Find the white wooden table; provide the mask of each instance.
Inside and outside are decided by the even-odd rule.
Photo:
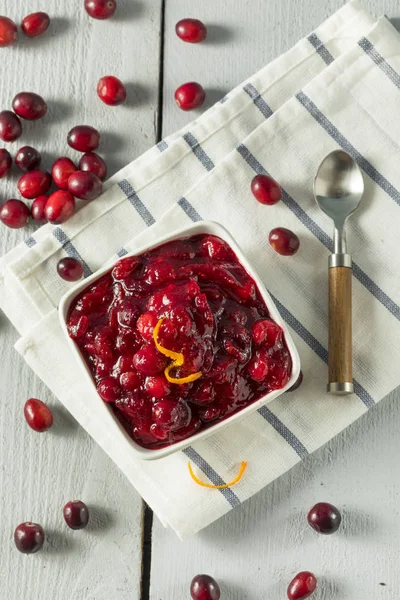
[[[190,580],[197,572],[211,573],[221,582],[224,600],[284,599],[287,582],[298,570],[309,569],[317,573],[322,584],[315,600],[399,600],[397,557],[400,551],[398,524],[400,513],[400,472],[398,467],[400,407],[396,393],[321,450],[238,509],[192,539],[181,542],[148,513],[145,520],[142,501],[114,465],[60,405],[12,349],[18,335],[0,313],[0,509],[0,598],[6,600],[155,600],[187,599]],[[41,149],[47,169],[56,157],[68,153],[66,134],[74,124],[85,123],[99,127],[103,133],[102,151],[112,174],[164,136],[193,118],[177,109],[173,100],[173,92],[181,82],[196,79],[207,89],[209,105],[306,34],[344,3],[340,0],[232,0],[223,2],[186,0],[118,0],[118,14],[107,22],[90,21],[83,9],[83,0],[47,0],[32,7],[30,0],[4,0],[0,12],[18,21],[34,8],[45,10],[54,18],[50,31],[38,40],[22,39],[12,48],[0,50],[0,109],[10,108],[11,99],[18,91],[33,90],[45,96],[51,109],[44,122],[26,125],[23,138],[12,146],[13,153],[19,145],[30,144]],[[304,521],[308,508],[317,501],[329,501],[343,508],[344,525],[340,533],[331,537],[316,536]],[[24,519],[42,523],[49,536],[46,550],[30,558],[19,554],[12,543],[13,529]],[[40,397],[54,409],[56,424],[50,433],[39,435],[29,430],[21,414],[27,397]],[[104,74],[115,74],[128,84],[129,102],[115,111],[101,104],[95,94],[96,81]],[[78,496],[92,506],[92,523],[85,531],[69,533],[63,525],[62,508],[65,502]],[[175,37],[174,23],[187,15],[203,19],[209,27],[209,39],[200,46],[185,45]],[[368,0],[365,5],[373,12],[399,18],[398,0]],[[27,233],[0,228],[0,255],[15,246]],[[16,170],[11,180],[0,182],[0,200],[15,196]]]

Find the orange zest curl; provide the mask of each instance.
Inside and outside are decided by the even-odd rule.
[[[182,366],[184,363],[184,357],[182,353],[178,353],[163,347],[158,341],[158,336],[161,325],[164,319],[162,317],[158,322],[153,331],[153,337],[157,350],[174,361],[165,368],[164,372],[166,379],[171,383],[181,385],[192,382],[198,379],[202,376],[202,372],[197,372],[185,377],[181,378],[175,378],[169,375],[170,371],[174,368]]]
[[[248,464],[245,460],[241,463],[241,467],[237,477],[230,482],[222,485],[214,485],[206,483],[202,481],[194,474],[192,466],[190,462],[188,463],[188,467],[190,475],[194,482],[200,486],[205,487],[211,489],[225,489],[234,485],[240,481],[243,476]]]

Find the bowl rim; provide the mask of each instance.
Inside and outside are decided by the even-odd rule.
[[[177,229],[165,235],[157,237],[149,243],[141,245],[138,249],[110,262],[88,277],[78,282],[66,292],[60,301],[58,310],[59,318],[63,332],[71,349],[81,368],[81,374],[86,377],[99,401],[99,416],[103,416],[109,429],[109,435],[122,435],[127,453],[131,452],[134,458],[145,460],[154,460],[166,457],[214,434],[264,406],[290,389],[298,379],[300,372],[300,358],[292,337],[275,304],[260,277],[247,259],[244,253],[227,229],[219,223],[212,221],[199,221],[199,222]],[[185,439],[161,449],[146,449],[135,442],[128,434],[116,417],[110,405],[104,402],[98,394],[92,375],[76,343],[70,338],[67,328],[67,318],[70,307],[76,296],[91,284],[110,271],[119,260],[139,255],[166,243],[181,238],[200,234],[207,234],[219,236],[230,246],[235,253],[238,260],[255,282],[272,318],[283,330],[285,339],[292,361],[292,374],[287,384],[281,389],[269,392],[251,404],[223,420]]]

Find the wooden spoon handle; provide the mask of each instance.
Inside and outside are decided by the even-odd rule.
[[[329,378],[328,391],[332,393],[341,394],[353,393],[352,360],[352,269],[349,267],[339,266],[329,268]]]

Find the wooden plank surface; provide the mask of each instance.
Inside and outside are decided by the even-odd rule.
[[[1,525],[0,598],[6,600],[139,600],[140,593],[142,530],[142,501],[115,466],[33,374],[12,347],[18,336],[2,313],[0,319],[0,429],[0,489]],[[0,12],[18,22],[34,9],[45,9],[52,18],[51,29],[41,38],[31,40],[22,36],[14,47],[0,50],[0,110],[9,109],[14,95],[21,91],[36,91],[48,101],[49,112],[43,122],[24,123],[24,136],[13,144],[2,144],[14,154],[19,147],[28,143],[42,151],[44,168],[49,168],[56,157],[64,155],[78,157],[66,144],[67,131],[76,124],[89,124],[99,128],[102,134],[101,154],[107,159],[110,175],[147,149],[156,141],[159,66],[160,0],[145,2],[118,0],[118,11],[112,20],[103,22],[91,20],[83,9],[83,1],[51,0],[33,5],[30,0],[4,0]],[[26,557],[16,551],[12,538],[15,526],[26,519],[42,523],[48,537],[46,548],[35,556]],[[23,404],[28,397],[39,397],[54,409],[55,425],[49,433],[38,434],[29,429],[23,418]],[[100,77],[108,74],[118,75],[128,86],[128,103],[113,109],[101,103],[96,94],[96,83]],[[92,523],[86,530],[73,532],[66,527],[62,515],[63,504],[74,498],[81,498],[91,507]],[[35,229],[12,231],[2,226],[0,230],[0,256]],[[8,197],[16,197],[17,169],[10,180],[0,180],[0,202]]]
[[[314,570],[320,580],[320,589],[315,595],[315,600],[359,600],[372,599],[399,600],[396,557],[400,549],[400,544],[395,525],[399,512],[400,477],[396,459],[399,452],[398,427],[400,416],[399,395],[398,391],[322,449],[243,505],[193,538],[181,542],[155,519],[153,533],[150,599],[155,600],[189,597],[189,583],[195,574],[203,572],[213,575],[222,583],[222,597],[231,600],[259,600],[266,597],[275,600],[286,597],[286,588],[292,576],[300,570]],[[167,3],[165,27],[163,123],[163,136],[191,121],[196,113],[183,113],[174,105],[173,92],[184,81],[197,80],[208,90],[209,105],[279,54],[287,50],[301,37],[307,34],[343,4],[343,0],[243,0],[231,2],[197,2],[193,0],[175,0]],[[340,506],[345,516],[342,531],[334,536],[317,536],[306,523],[307,512],[317,501],[328,501]],[[174,24],[185,16],[196,17],[211,25],[209,40],[201,45],[185,45],[175,37]],[[398,3],[394,0],[370,0],[364,4],[372,13],[398,17]]]

